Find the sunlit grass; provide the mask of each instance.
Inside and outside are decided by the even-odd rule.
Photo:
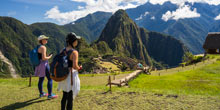
[[[81,83],[81,89],[79,94],[76,98],[74,102],[74,109],[77,110],[151,110],[151,109],[155,110],[159,109],[178,110],[180,109],[185,110],[191,109],[200,110],[219,110],[220,96],[220,61],[216,61],[219,57],[214,55],[213,60],[217,62],[212,63],[211,58],[206,65],[200,66],[193,69],[189,68],[179,72],[175,71],[170,74],[170,70],[160,76],[156,74],[151,75],[141,74],[135,79],[129,83],[129,87],[121,87],[112,86],[112,92],[106,92],[110,89],[106,85],[110,75],[112,79],[115,74],[116,75],[116,79],[121,78],[127,75],[131,72],[125,72],[118,74],[113,73],[103,74],[81,74],[79,75]],[[57,91],[57,87],[58,83],[56,82],[53,83],[53,93],[60,95],[57,99],[49,100],[45,97],[43,98],[39,98],[39,94],[37,86],[38,81],[38,77],[32,77],[32,86],[28,88],[29,82],[29,78],[5,79],[0,79],[0,110],[60,110],[60,103],[62,96],[62,91]],[[45,77],[44,86],[44,91],[47,92],[46,85],[47,87],[47,80]]]
[[[215,61],[217,62],[201,67],[202,68],[197,68],[193,70],[192,69],[186,70],[182,72],[177,72],[172,74],[158,75],[147,75],[143,74],[139,75],[136,79],[130,82],[129,85],[133,88],[140,88],[144,89],[148,91],[155,91],[163,93],[167,93],[184,94],[189,94],[208,95],[215,95],[220,96],[220,61]],[[214,56],[215,58],[219,58],[218,56]]]

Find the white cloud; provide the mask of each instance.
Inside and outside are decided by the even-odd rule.
[[[136,20],[138,21],[139,20],[143,19],[143,15],[141,15],[141,16],[135,19]]]
[[[154,20],[156,19],[155,16],[153,16],[149,19]]]
[[[162,15],[162,19],[165,21],[167,21],[171,19],[176,20],[187,18],[191,18],[200,17],[200,16],[199,12],[198,14],[196,8],[192,9],[194,10],[191,10],[189,5],[181,5],[176,11],[172,11],[171,13],[171,11],[167,11],[166,13]]]
[[[114,12],[113,13],[119,9],[123,9],[134,8],[147,2],[149,2],[153,4],[162,4],[168,1],[169,1],[174,4],[178,4],[176,5],[181,6],[186,2],[192,3],[206,3],[214,5],[218,5],[220,4],[220,0],[71,0],[69,1],[76,2],[80,2],[85,4],[87,6],[81,7],[83,6],[78,6],[77,10],[70,11],[68,12],[64,12],[60,11],[58,6],[54,6],[52,9],[48,10],[45,14],[46,18],[53,19],[57,21],[61,24],[65,24],[71,22],[72,22],[91,13],[93,13],[97,11],[112,12]],[[196,11],[196,9],[192,10],[190,10],[189,6],[184,6],[186,7],[182,7],[179,9],[175,11],[177,12],[172,12],[168,11],[163,17],[164,20],[174,19],[177,20],[183,18],[197,17],[200,16]],[[142,19],[144,15],[140,16],[141,17],[135,18],[138,20]],[[28,2],[25,0],[14,0],[17,1],[23,1]],[[186,11],[184,14],[183,11]],[[177,14],[180,13],[182,14]],[[30,0],[32,1],[34,0]],[[43,0],[39,0],[41,1]],[[63,0],[59,0],[61,1]]]
[[[211,5],[219,5],[220,4],[220,0],[149,0],[150,3],[155,4],[161,4],[161,5],[166,2],[169,1],[174,4],[181,4],[186,2],[193,3],[207,3]]]
[[[78,6],[79,11],[80,10],[85,8],[81,6]]]
[[[134,8],[138,6],[147,2],[147,0],[72,0],[70,1],[77,2],[81,2],[86,4],[86,6],[84,8],[80,7],[77,8],[80,10],[75,10],[68,12],[61,12],[58,7],[59,6],[54,6],[52,9],[48,10],[45,14],[46,17],[45,18],[53,19],[57,21],[61,24],[65,24],[71,22],[72,22],[80,18],[84,17],[89,14],[92,13],[99,11],[109,12],[113,12],[113,13],[119,9],[123,9]]]
[[[55,6],[55,7],[46,12],[45,16],[47,17],[45,18],[48,18],[56,20],[61,24],[70,23],[68,22],[74,21],[74,20],[79,18],[83,16],[81,15],[85,15],[87,14],[82,11],[78,11],[66,12],[63,13],[59,11],[58,6]]]
[[[150,12],[145,12],[144,16],[148,15],[149,13]]]
[[[135,19],[135,20],[139,20],[144,19],[142,18],[146,16],[150,13],[149,12],[145,12],[143,16],[143,14],[139,15],[141,16]]]
[[[216,16],[215,20],[220,20],[220,14],[217,16]]]

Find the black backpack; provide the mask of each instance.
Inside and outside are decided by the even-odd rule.
[[[70,55],[74,50],[72,49],[68,51],[67,52],[65,47],[62,52],[56,55],[53,59],[52,63],[50,65],[50,75],[51,79],[55,80],[55,81],[59,82],[67,78],[67,77],[69,73],[68,60],[70,56]]]

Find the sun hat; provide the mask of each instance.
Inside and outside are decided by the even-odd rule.
[[[45,39],[49,39],[50,38],[44,35],[40,35],[38,38],[38,41]]]

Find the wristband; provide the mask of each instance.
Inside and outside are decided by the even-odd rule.
[[[82,70],[82,68],[81,66],[79,70]]]

